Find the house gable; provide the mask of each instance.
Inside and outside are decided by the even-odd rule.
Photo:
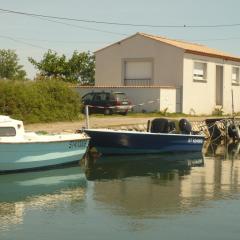
[[[171,45],[155,41],[155,40],[145,37],[140,34],[136,34],[128,38],[111,45],[105,48],[95,52],[96,60],[96,85],[100,86],[102,85],[113,86],[135,85],[133,81],[124,82],[126,77],[126,68],[131,67],[138,69],[145,66],[147,68],[151,63],[153,67],[148,67],[148,72],[152,71],[151,78],[147,84],[146,81],[136,82],[137,84],[146,85],[176,86],[182,86],[182,75],[184,50]],[[136,73],[136,78],[140,77]],[[134,76],[134,74],[130,74],[130,76]]]

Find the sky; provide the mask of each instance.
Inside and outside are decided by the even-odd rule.
[[[28,56],[40,61],[49,48],[59,54],[64,54],[69,57],[71,56],[74,50],[80,51],[95,51],[110,44],[120,40],[137,32],[142,32],[203,44],[213,48],[228,52],[234,55],[240,56],[240,1],[238,0],[203,0],[199,1],[193,0],[123,0],[119,1],[113,0],[34,0],[0,0],[0,8],[15,11],[69,18],[91,20],[103,22],[111,22],[128,23],[140,25],[148,25],[169,26],[167,27],[151,27],[123,26],[50,19],[13,14],[0,11],[0,49],[11,49],[15,50],[19,57],[20,62],[24,67],[27,72],[29,78],[33,78],[37,72],[28,61]],[[173,27],[171,26],[214,25],[225,25],[227,24],[239,24],[234,26],[226,27]]]

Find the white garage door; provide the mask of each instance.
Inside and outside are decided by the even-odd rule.
[[[126,61],[125,64],[125,85],[149,85],[152,78],[152,62],[150,61]]]

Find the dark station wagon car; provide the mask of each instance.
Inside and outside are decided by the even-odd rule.
[[[132,111],[132,108],[131,103],[123,92],[90,92],[92,93],[88,93],[82,97],[82,101],[85,107],[87,104],[89,107],[89,113],[104,113],[105,115],[109,115],[114,113],[118,113],[124,115],[125,115],[130,111]]]

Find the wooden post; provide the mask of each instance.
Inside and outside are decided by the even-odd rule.
[[[234,113],[235,115],[234,110],[234,102],[233,89],[231,90],[232,100],[232,117],[234,121],[234,116],[235,118]]]
[[[90,128],[89,119],[89,106],[87,105],[85,106],[85,110],[86,124],[86,129]]]

